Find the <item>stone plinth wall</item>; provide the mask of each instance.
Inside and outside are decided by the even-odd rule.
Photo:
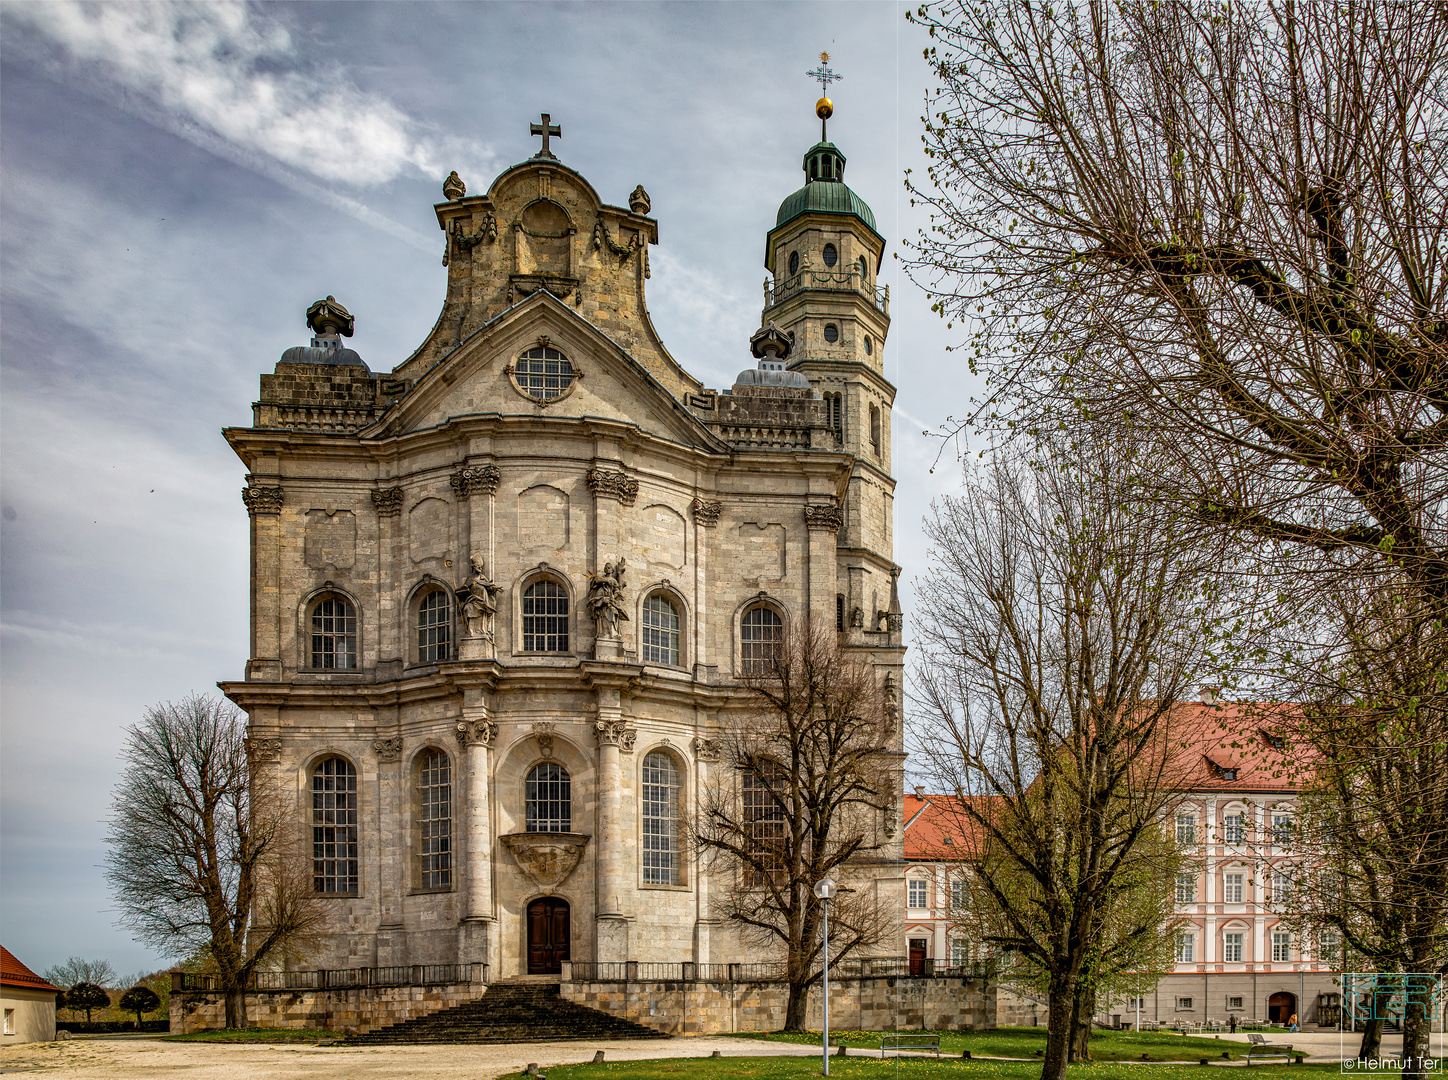
[[[560,984],[563,998],[675,1035],[776,1031],[784,1026],[788,989],[784,983],[571,981]],[[883,1030],[920,1028],[977,1030],[996,1026],[995,987],[974,979],[877,977],[830,980],[831,1029]],[[807,1025],[817,1029],[822,1026],[820,987],[816,986],[809,993]]]
[[[248,991],[245,998],[248,1025],[258,1027],[330,1030],[361,1035],[381,1027],[430,1014],[482,997],[487,987],[480,983],[456,983],[443,985],[292,990]],[[170,997],[170,1033],[175,1034],[224,1028],[225,1011],[223,994],[215,991],[173,991]]]

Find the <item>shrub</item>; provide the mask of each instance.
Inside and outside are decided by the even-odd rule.
[[[83,1010],[86,1014],[86,1022],[90,1024],[93,1010],[107,1008],[111,1005],[109,993],[98,985],[88,982],[78,982],[65,993],[65,1006],[74,1010]]]
[[[122,1010],[135,1013],[138,1030],[142,1022],[142,1014],[156,1010],[160,1005],[159,996],[149,988],[143,985],[137,985],[126,991],[119,1000],[119,1005]]]

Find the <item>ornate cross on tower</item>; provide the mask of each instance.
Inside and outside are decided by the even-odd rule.
[[[530,134],[542,136],[542,143],[541,148],[535,157],[557,158],[549,149],[549,136],[561,137],[561,126],[550,123],[551,117],[549,113],[541,113],[541,123],[530,123]]]
[[[821,120],[821,142],[827,141],[826,132],[826,121],[832,115],[833,105],[828,95],[830,83],[842,79],[841,75],[834,73],[829,66],[830,57],[828,52],[820,52],[820,67],[805,74],[819,81],[822,88],[822,96],[817,103],[816,112]]]
[[[820,57],[821,66],[814,70],[807,72],[808,76],[821,82],[823,97],[828,95],[830,83],[842,79],[841,75],[834,73],[828,66],[830,57],[828,52],[821,52]]]

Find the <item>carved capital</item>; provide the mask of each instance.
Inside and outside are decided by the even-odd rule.
[[[634,506],[639,490],[639,481],[631,479],[624,472],[592,468],[587,475],[587,484],[595,497],[615,499],[626,506]]]
[[[280,514],[283,502],[283,489],[279,486],[268,486],[252,485],[242,489],[242,497],[249,513],[254,516],[258,514]]]
[[[492,746],[496,737],[498,728],[494,722],[482,720],[463,720],[456,723],[455,731],[458,742],[464,746],[474,745]]]
[[[275,763],[281,761],[282,739],[274,737],[249,737],[244,740],[244,750],[249,760],[255,763],[271,762]]]
[[[718,500],[708,500],[701,498],[695,498],[692,503],[692,509],[695,521],[700,525],[706,527],[713,527],[717,525],[722,509],[722,502]]]
[[[809,529],[827,529],[836,531],[844,525],[843,512],[839,507],[832,505],[814,504],[805,506],[805,520]]]
[[[599,746],[616,745],[626,752],[633,752],[637,735],[636,729],[629,727],[625,721],[606,721],[598,720],[595,725]]]
[[[696,737],[693,741],[693,748],[696,759],[703,761],[714,761],[718,759],[720,751],[718,740]]]
[[[380,762],[395,762],[401,759],[403,744],[401,736],[374,739],[372,746]]]
[[[450,485],[459,497],[469,497],[475,494],[492,495],[497,489],[500,479],[500,471],[495,465],[468,466],[450,476]]]
[[[380,489],[374,489],[370,495],[379,516],[394,516],[400,514],[403,506],[403,488],[395,486],[390,488]]]

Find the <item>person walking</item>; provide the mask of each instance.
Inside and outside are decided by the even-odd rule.
[[[1289,1019],[1289,1032],[1297,1032],[1300,1030],[1297,1013],[1293,1013]]]

